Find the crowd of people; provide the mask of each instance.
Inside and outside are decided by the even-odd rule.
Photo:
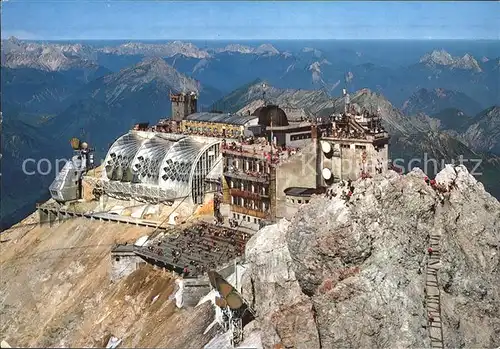
[[[223,138],[221,147],[222,149],[240,153],[243,155],[247,154],[249,157],[253,157],[258,154],[263,155],[267,162],[277,163],[297,153],[301,149],[272,144],[264,138],[242,138],[238,143],[234,141],[228,144]]]
[[[134,125],[133,130],[140,131],[167,133],[181,134],[188,135],[196,135],[208,137],[221,138],[237,138],[241,137],[241,131],[233,129],[229,130],[224,129],[220,130],[213,128],[189,127],[185,126],[183,127],[175,121],[165,120],[162,119],[155,125],[150,126],[148,123],[143,123]]]
[[[162,262],[166,265],[173,268],[174,271],[181,273],[185,276],[196,276],[201,275],[210,270],[221,266],[238,257],[243,256],[246,243],[250,237],[247,233],[232,229],[213,225],[206,223],[199,223],[184,230],[176,236],[167,236],[153,244],[146,247],[149,252],[157,255]]]

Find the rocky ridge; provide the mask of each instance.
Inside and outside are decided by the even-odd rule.
[[[449,165],[435,177],[439,187],[450,189],[442,194],[424,182],[424,173],[417,169],[404,176],[391,172],[369,179],[355,181],[352,198],[347,202],[340,197],[341,187],[336,184],[332,189],[337,195],[331,199],[324,196],[315,197],[290,221],[283,220],[276,225],[265,227],[249,241],[246,251],[248,270],[243,277],[243,295],[255,308],[258,318],[248,331],[258,329],[264,348],[288,347],[314,349],[325,348],[430,347],[426,316],[425,279],[430,235],[437,230],[441,231],[440,249],[441,267],[438,271],[444,348],[498,347],[500,343],[500,292],[496,285],[500,284],[500,205],[464,167]]]
[[[461,137],[464,141],[467,144],[473,148],[482,151],[490,151],[500,155],[500,106],[494,106],[485,110],[476,116],[470,123],[470,125]]]
[[[437,113],[448,108],[457,108],[469,115],[474,115],[484,109],[478,102],[461,92],[439,88],[433,89],[428,89],[422,88],[411,95],[403,104],[401,110],[406,115],[414,115],[422,112],[429,115]]]
[[[188,57],[202,59],[210,57],[210,55],[206,50],[202,50],[192,43],[179,41],[174,41],[164,44],[152,44],[136,42],[130,42],[115,47],[109,46],[98,50],[104,53],[122,55],[139,55],[161,57],[171,57],[179,54]]]
[[[455,69],[471,70],[475,72],[482,72],[480,65],[474,57],[467,53],[462,57],[454,57],[444,50],[442,49],[440,50],[435,50],[425,55],[420,59],[420,63],[423,63],[429,66],[445,66],[450,68]]]
[[[95,52],[90,46],[79,44],[39,43],[26,43],[13,37],[6,40],[2,40],[2,66],[13,68],[32,68],[47,71],[56,71],[67,70],[77,68],[97,68],[95,61]]]
[[[105,84],[112,85],[117,87],[115,91],[121,93],[123,88],[132,91],[139,86],[156,81],[161,84],[166,84],[176,92],[186,92],[193,91],[198,93],[199,85],[196,80],[190,78],[180,73],[174,68],[168,64],[161,58],[147,58],[138,64],[130,68],[124,69],[117,73],[108,75],[104,77]]]
[[[260,79],[258,79],[239,89],[234,91],[222,99],[217,101],[215,105],[228,105],[232,107],[231,111],[235,112],[242,109],[247,110],[249,104],[262,99],[265,91],[266,102],[294,108],[304,108],[308,113],[315,114],[325,109],[332,108],[333,103],[331,99],[325,91],[319,90],[284,89],[270,86]]]

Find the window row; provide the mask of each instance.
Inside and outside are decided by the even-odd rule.
[[[233,213],[233,217],[234,219],[249,222],[251,222],[251,219],[252,217],[244,215],[240,215],[240,214]],[[253,217],[253,223],[255,224],[259,224],[261,223],[261,219]]]
[[[228,183],[231,189],[236,189],[262,195],[269,195],[269,191],[268,187],[252,182],[243,180],[235,179],[230,179]]]
[[[300,204],[305,203],[305,204],[309,203],[309,199],[296,199],[287,197],[287,201],[292,203],[293,204],[297,204],[295,203]]]
[[[311,137],[311,133],[303,133],[299,134],[291,135],[290,140],[292,141],[306,139],[310,139]]]
[[[231,167],[237,170],[241,170],[246,171],[264,173],[270,173],[270,165],[262,161],[252,159],[234,158],[225,158],[225,168],[229,168]]]
[[[231,203],[232,205],[236,205],[249,209],[265,212],[269,209],[269,204],[266,202],[264,202],[256,200],[243,198],[241,197],[231,196]]]
[[[364,145],[355,145],[355,149],[365,150],[366,148],[366,146]],[[351,145],[349,144],[341,144],[340,147],[344,149],[350,149],[351,147]]]

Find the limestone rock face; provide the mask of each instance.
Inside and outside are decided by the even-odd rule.
[[[283,219],[279,224],[263,228],[258,235],[250,240],[246,248],[246,260],[250,265],[244,276],[242,283],[242,294],[256,310],[264,348],[269,348],[281,343],[284,347],[290,347],[307,349],[319,348],[319,338],[314,317],[312,301],[302,292],[293,269],[293,265],[286,241],[286,232],[289,228],[289,223]]]
[[[440,232],[439,248],[441,259],[438,275],[444,347],[500,347],[500,204],[469,174],[464,166],[448,166],[436,176],[437,190],[426,184],[423,171],[417,169],[403,176],[391,171],[373,178],[355,181],[353,196],[347,202],[338,195],[330,199],[324,196],[314,198],[290,221],[282,221],[259,231],[247,245],[247,261],[250,267],[243,280],[245,298],[252,301],[258,317],[256,321],[265,349],[281,343],[283,347],[306,348],[373,348],[386,347],[403,348],[430,347],[426,301],[426,273],[430,236]]]

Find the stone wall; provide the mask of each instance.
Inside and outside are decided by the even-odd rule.
[[[115,253],[111,252],[111,265],[110,278],[112,282],[115,282],[122,278],[127,276],[139,268],[139,265],[146,262],[132,252],[128,253]]]
[[[282,217],[286,216],[286,197],[284,193],[284,190],[290,187],[296,187],[317,188],[318,176],[320,169],[317,168],[316,159],[316,143],[312,142],[295,155],[284,161],[276,169],[276,217]]]
[[[200,299],[210,292],[211,288],[210,281],[206,278],[185,278],[184,281],[183,299],[183,303],[185,307],[193,307],[197,305]]]

